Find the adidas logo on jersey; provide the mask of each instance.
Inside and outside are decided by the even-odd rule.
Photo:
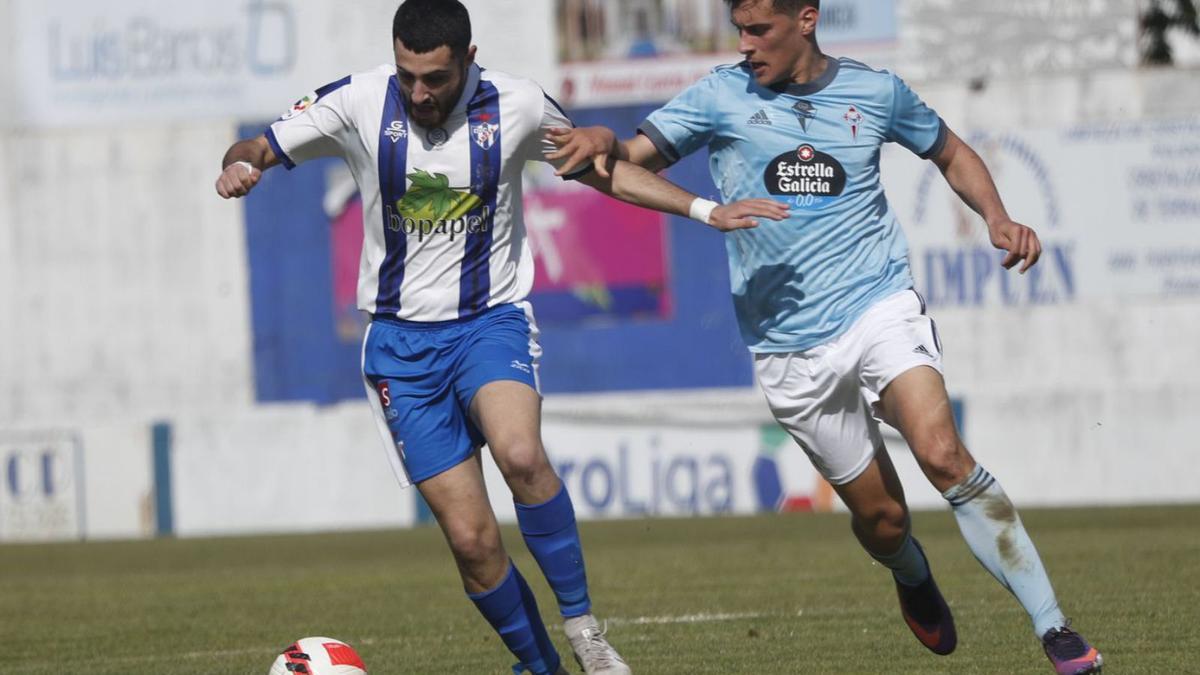
[[[751,117],[747,122],[747,124],[754,125],[759,125],[772,126],[772,123],[765,109],[761,109]]]
[[[914,354],[915,353],[921,354],[930,358],[934,357],[924,345],[919,345],[913,349]]]

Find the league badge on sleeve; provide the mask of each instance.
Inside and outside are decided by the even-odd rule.
[[[317,92],[311,92],[294,103],[290,109],[281,116],[280,120],[287,120],[295,117],[306,111],[318,98]]]

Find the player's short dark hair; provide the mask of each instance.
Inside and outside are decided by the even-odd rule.
[[[461,58],[467,54],[471,41],[471,27],[468,9],[458,0],[405,0],[396,11],[393,23],[393,39],[398,40],[410,51],[421,54],[436,50],[442,46],[448,46],[454,56]]]
[[[776,13],[781,13],[796,16],[805,7],[812,7],[819,11],[820,7],[820,0],[773,0],[773,8]],[[736,9],[748,0],[725,0],[730,6],[731,10]]]

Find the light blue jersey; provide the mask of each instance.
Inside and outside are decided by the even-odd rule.
[[[772,198],[790,203],[793,215],[781,223],[761,219],[759,228],[726,234],[732,292],[742,335],[752,352],[802,351],[830,341],[847,330],[871,305],[894,292],[913,287],[906,239],[885,197],[879,174],[880,148],[885,141],[896,141],[925,159],[938,154],[948,134],[944,122],[897,77],[846,58],[828,58],[828,67],[816,81],[774,89],[761,87],[743,65],[721,66],[648,117],[639,129],[671,163],[707,145],[712,176],[726,203],[749,198]]]

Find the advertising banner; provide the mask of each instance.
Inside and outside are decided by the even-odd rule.
[[[0,478],[0,541],[35,541],[80,539],[84,531],[82,510],[82,453],[74,434],[45,432],[24,434],[7,434],[0,436],[0,468],[4,472]]]
[[[972,307],[1200,297],[1200,117],[1186,119],[1114,122],[1059,129],[999,130],[969,134],[966,140],[980,153],[995,178],[1011,217],[1036,229],[1043,244],[1042,260],[1024,276],[1005,273],[997,263],[1003,254],[990,245],[984,225],[955,196],[932,163],[923,162],[902,149],[889,146],[884,155],[882,172],[890,200],[909,236],[914,275],[931,306]]]
[[[280,114],[288,104],[324,83],[345,75],[341,68],[367,68],[387,58],[387,42],[381,39],[377,58],[353,66],[340,65],[341,50],[308,48],[320,41],[326,28],[322,6],[290,0],[217,0],[189,3],[163,3],[152,0],[107,0],[102,3],[82,3],[59,0],[15,0],[13,6],[17,89],[14,123],[44,126],[102,125],[237,115],[266,116]]]
[[[542,437],[553,465],[571,495],[579,519],[667,517],[749,514],[765,511],[809,511],[833,509],[833,494],[795,443],[775,425],[749,424],[718,428],[663,425],[545,422]],[[511,494],[489,456],[486,473],[493,506],[500,519],[511,520],[515,517]]]

